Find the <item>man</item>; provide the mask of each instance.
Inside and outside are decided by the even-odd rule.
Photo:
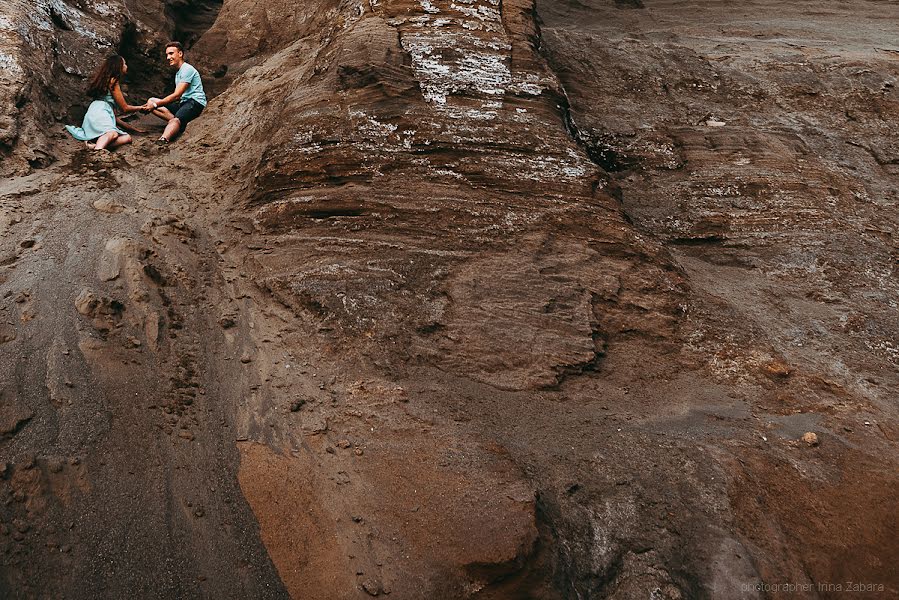
[[[147,103],[152,109],[153,114],[167,121],[163,134],[157,141],[158,146],[168,144],[178,133],[184,130],[189,122],[199,116],[207,104],[207,101],[199,73],[193,66],[185,62],[182,44],[176,41],[167,44],[165,48],[166,58],[169,64],[177,69],[175,76],[175,89],[173,93],[163,98],[150,98]]]

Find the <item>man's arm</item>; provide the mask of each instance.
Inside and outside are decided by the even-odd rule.
[[[164,106],[180,99],[183,94],[185,93],[189,86],[189,82],[181,82],[176,85],[175,90],[172,94],[160,99],[154,98],[150,98],[147,103],[154,107],[152,108],[157,108],[161,106]]]

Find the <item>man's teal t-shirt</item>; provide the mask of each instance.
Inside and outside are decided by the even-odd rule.
[[[175,85],[186,81],[188,84],[188,88],[182,95],[182,99],[192,99],[205,107],[207,102],[200,76],[197,70],[190,64],[184,62],[175,75]]]

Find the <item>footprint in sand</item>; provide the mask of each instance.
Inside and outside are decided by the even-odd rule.
[[[11,342],[15,340],[17,336],[17,332],[14,326],[7,323],[5,324],[0,324],[0,345]]]
[[[23,290],[14,298],[14,302],[19,306],[19,314],[20,320],[24,323],[32,320],[38,315],[33,305],[33,300],[31,292],[27,290]]]
[[[32,411],[26,406],[16,401],[15,396],[9,397],[4,397],[0,394],[3,401],[0,405],[0,441],[6,440],[11,438],[21,431],[31,420],[34,416]]]

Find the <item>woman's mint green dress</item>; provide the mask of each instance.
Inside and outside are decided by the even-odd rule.
[[[113,109],[114,99],[110,93],[101,99],[92,101],[85,115],[81,128],[69,125],[65,126],[66,130],[77,140],[86,141],[92,141],[110,131],[115,131],[122,135],[126,132],[116,126],[115,115]]]

